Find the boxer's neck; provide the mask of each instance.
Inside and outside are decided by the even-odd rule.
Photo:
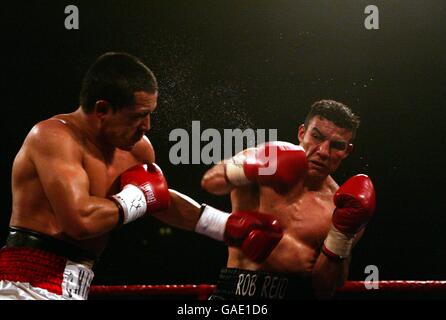
[[[321,190],[324,186],[326,181],[326,176],[325,178],[321,177],[307,176],[305,179],[304,186],[309,190],[313,191],[317,191]]]
[[[105,138],[101,136],[100,131],[99,120],[92,114],[87,114],[80,107],[74,112],[74,116],[78,119],[82,132],[83,131],[86,138],[90,142],[102,153],[107,161],[112,159],[114,154],[116,150],[116,147],[107,142]]]

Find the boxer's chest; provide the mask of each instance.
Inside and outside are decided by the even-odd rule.
[[[316,246],[323,242],[329,230],[331,223],[331,218],[334,207],[332,199],[321,195],[316,192],[307,192],[298,199],[289,207],[290,225],[290,232],[291,232],[303,240]]]
[[[131,153],[119,150],[116,150],[112,158],[108,161],[105,160],[103,156],[94,150],[87,150],[84,155],[84,162],[83,164],[89,178],[90,186],[90,194],[94,196],[103,197],[119,192],[119,176],[126,170],[132,166],[138,164],[138,163]]]
[[[328,196],[323,196],[319,193],[300,190],[297,188],[287,195],[280,195],[265,188],[261,188],[260,201],[260,210],[275,216],[279,220],[284,232],[284,236],[272,253],[268,259],[265,267],[276,271],[285,272],[311,272],[318,255],[321,246],[329,230],[331,220],[331,216],[334,206],[332,203],[332,195]]]
[[[315,248],[320,245],[325,238],[329,230],[331,222],[331,216],[334,209],[334,205],[332,199],[332,195],[325,195],[318,192],[307,191],[297,193],[293,195],[284,196],[278,199],[271,196],[267,197],[269,204],[263,202],[262,207],[269,211],[278,218],[287,235],[292,239]]]

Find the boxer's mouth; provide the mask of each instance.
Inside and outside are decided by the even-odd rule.
[[[316,167],[325,168],[327,167],[326,164],[323,163],[316,160],[310,160],[309,162],[315,165]]]

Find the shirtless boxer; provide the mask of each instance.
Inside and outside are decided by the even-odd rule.
[[[150,70],[135,57],[122,53],[107,53],[98,58],[90,68],[83,81],[80,97],[80,107],[72,113],[58,115],[38,123],[31,129],[14,161],[12,175],[13,206],[7,245],[0,250],[0,299],[86,299],[93,276],[92,266],[106,246],[110,232],[147,214],[151,214],[170,225],[198,232],[240,248],[251,260],[262,262],[282,237],[281,228],[273,216],[252,211],[227,213],[206,206],[206,212],[201,212],[201,206],[186,196],[169,188],[161,170],[155,163],[154,149],[144,134],[150,127],[150,115],[156,107],[158,91],[156,79]]]
[[[313,104],[304,124],[299,127],[298,132],[299,146],[284,142],[267,143],[257,148],[244,150],[237,155],[216,165],[206,172],[202,180],[202,187],[214,194],[226,194],[230,192],[233,210],[253,210],[269,213],[279,220],[284,232],[283,238],[263,263],[257,263],[251,260],[237,248],[230,247],[227,268],[222,269],[217,287],[212,299],[270,299],[323,298],[332,296],[336,288],[342,286],[347,278],[352,246],[362,235],[365,225],[372,216],[375,205],[375,194],[371,180],[366,175],[358,175],[351,178],[340,188],[330,175],[335,171],[352,150],[352,143],[360,121],[347,106],[335,101],[323,100]],[[275,174],[267,178],[258,174],[258,168],[265,167],[265,155],[271,147],[277,148],[277,169]],[[301,179],[289,180],[287,173],[302,170]],[[295,163],[291,165],[288,158],[293,158]]]

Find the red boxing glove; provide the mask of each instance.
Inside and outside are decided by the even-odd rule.
[[[167,182],[160,168],[154,163],[145,165],[137,165],[129,169],[122,174],[120,178],[120,184],[122,191],[111,197],[117,202],[123,217],[123,224],[133,221],[142,216],[147,212],[152,213],[165,210],[170,206],[170,195]]]
[[[374,187],[369,177],[365,175],[356,175],[345,182],[337,191],[334,196],[334,202],[337,208],[334,211],[332,220],[335,227],[341,232],[349,234],[355,234],[366,225],[371,218],[375,210],[376,203],[376,199]]]
[[[252,260],[259,263],[263,262],[270,254],[282,238],[283,234],[280,224],[273,216],[251,211],[238,211],[231,214],[218,210],[207,205],[202,205],[202,214],[196,226],[195,230],[199,233],[206,235],[217,240],[223,241],[230,246],[239,247],[246,256]]]
[[[226,172],[226,176],[229,182],[236,186],[248,184],[255,181],[261,185],[269,186],[281,193],[287,191],[293,186],[304,178],[308,170],[308,165],[305,151],[302,147],[286,142],[275,141],[267,143],[252,151],[248,151],[246,157],[243,153],[232,158],[225,166]]]
[[[324,243],[323,252],[330,257],[345,258],[350,255],[351,249],[355,235],[367,224],[372,217],[375,210],[376,202],[375,190],[371,180],[368,176],[360,174],[353,177],[346,181],[338,190],[334,196],[334,201],[336,208],[333,213],[331,229]]]
[[[225,231],[225,242],[230,246],[240,247],[244,254],[252,260],[258,262],[264,261],[269,255],[281,239],[283,235],[283,232],[277,219],[270,215],[251,211],[239,211],[231,214],[228,219]]]

